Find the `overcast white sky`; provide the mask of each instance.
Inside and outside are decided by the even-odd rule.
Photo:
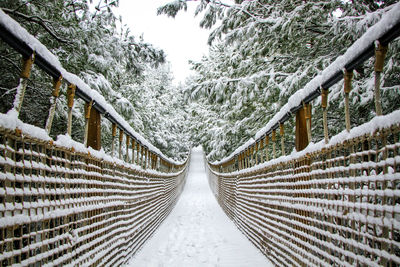
[[[201,29],[199,25],[200,17],[194,17],[194,10],[198,3],[195,1],[188,1],[188,12],[181,11],[175,19],[163,15],[157,16],[156,12],[158,7],[173,0],[120,0],[120,6],[117,12],[122,16],[123,23],[127,24],[135,36],[140,36],[142,33],[145,41],[151,43],[155,46],[164,50],[167,55],[167,60],[171,62],[172,68],[175,78],[175,82],[183,82],[190,73],[188,59],[199,60],[204,54],[208,54],[208,49],[207,42],[209,30]]]

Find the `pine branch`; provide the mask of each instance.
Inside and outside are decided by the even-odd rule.
[[[223,3],[220,1],[212,2],[212,4],[218,4],[216,5],[222,6],[228,8],[233,8],[243,12],[249,16],[257,20],[261,15],[253,13],[249,11],[244,9],[241,5],[230,5]],[[212,1],[208,0],[206,1],[209,3]]]
[[[12,66],[18,70],[18,72],[21,72],[21,67],[16,64],[15,64],[14,60],[12,60],[9,58],[5,56],[1,55],[0,56],[2,59],[3,60],[5,60],[9,62]]]
[[[19,17],[28,21],[33,22],[39,25],[55,39],[59,42],[67,44],[72,44],[72,42],[65,40],[61,38],[46,25],[46,23],[47,21],[42,18],[38,16],[29,16],[25,14],[18,12],[17,11],[4,8],[1,9],[5,12],[5,13],[14,15],[15,16]]]

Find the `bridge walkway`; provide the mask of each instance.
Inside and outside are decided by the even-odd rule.
[[[129,266],[246,266],[273,266],[266,257],[243,235],[226,215],[218,204],[210,189],[204,166],[203,151],[196,147],[193,151],[186,184],[183,192],[175,207],[159,228],[132,260]]]

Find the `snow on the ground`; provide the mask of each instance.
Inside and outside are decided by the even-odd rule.
[[[266,266],[273,266],[268,260],[236,227],[232,221],[228,218],[218,204],[209,187],[204,165],[202,149],[196,148],[192,152],[191,163],[185,188],[176,206],[157,231],[131,261],[129,265],[133,267],[142,266],[175,266],[255,266],[259,267]]]

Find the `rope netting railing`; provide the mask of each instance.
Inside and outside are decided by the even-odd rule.
[[[0,10],[0,37],[23,57],[23,66],[12,109],[5,114],[0,114],[0,261],[2,266],[116,266],[126,263],[150,236],[172,209],[184,186],[189,158],[184,162],[177,162],[164,155],[133,130],[125,120],[96,92],[92,90],[79,78],[63,69],[56,57],[17,23]],[[41,128],[20,120],[19,116],[31,69],[35,64],[53,79],[53,92],[50,100],[51,104],[45,127]],[[68,116],[66,134],[59,135],[55,141],[49,134],[52,128],[52,122],[62,86],[67,87]],[[82,143],[71,138],[72,118],[72,109],[76,98],[85,101],[85,135]],[[112,122],[112,144],[111,155],[107,155],[101,147],[101,116]],[[117,145],[116,140],[119,129],[119,137]]]
[[[283,108],[256,137],[237,149],[232,155],[218,162],[208,163],[207,169],[211,188],[225,212],[243,232],[271,261],[280,266],[295,265],[309,266],[320,265],[348,266],[353,265],[380,266],[400,266],[400,110],[382,116],[379,94],[381,75],[388,44],[400,35],[400,4],[396,4],[376,25],[370,28],[362,37],[320,75],[295,94]],[[377,116],[370,121],[354,128],[350,124],[349,97],[353,69],[374,55],[375,50],[375,108]],[[346,131],[329,138],[327,118],[329,87],[344,79]],[[317,143],[311,143],[311,103],[320,95],[323,116],[324,139]],[[289,155],[285,155],[284,123],[291,118],[291,114],[295,115],[296,124],[295,150]],[[277,144],[277,128],[281,136],[281,143]],[[281,156],[276,156],[280,148]]]

